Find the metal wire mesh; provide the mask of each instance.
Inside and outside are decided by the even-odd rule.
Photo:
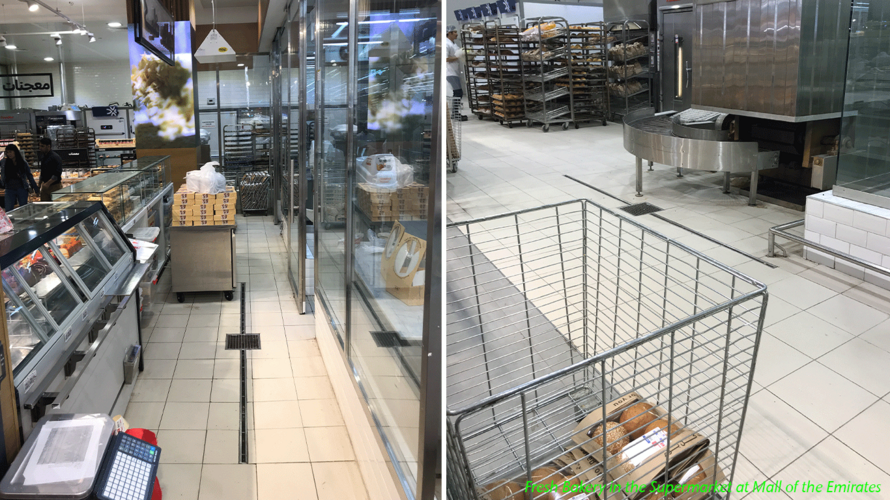
[[[694,431],[707,439],[715,478],[718,468],[730,481],[738,449],[767,296],[765,286],[707,257],[592,202],[582,200],[448,225],[447,336],[447,380],[449,483],[450,498],[480,499],[505,480],[523,485],[532,480],[530,472],[570,452],[577,456],[571,466],[583,467],[583,473],[561,471],[589,487],[600,486],[599,500],[624,496],[608,489],[626,482],[635,459],[588,452],[593,437],[578,445],[572,438],[580,421],[595,410],[603,414],[589,430],[606,420],[621,422],[620,415],[604,413],[603,405],[634,392],[666,414],[667,428]],[[702,450],[679,470],[676,452],[664,454],[665,472],[657,481],[671,484],[696,461],[701,465],[706,461]],[[548,498],[545,493],[519,493],[510,498]],[[601,463],[609,464],[606,473],[589,474]],[[672,431],[668,440],[681,435]]]
[[[449,116],[447,122],[447,159],[452,169],[461,158],[461,126],[462,122],[461,109],[461,98],[451,98],[449,102]]]

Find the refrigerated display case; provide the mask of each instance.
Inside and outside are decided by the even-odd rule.
[[[133,214],[144,206],[146,192],[142,187],[143,173],[136,171],[110,171],[82,181],[66,188],[61,189],[53,193],[53,201],[99,201],[103,203],[116,222],[122,223],[130,219]]]
[[[135,308],[128,298],[135,293],[135,285],[149,267],[135,261],[135,252],[120,228],[101,203],[32,203],[9,213],[15,230],[0,242],[0,269],[13,373],[24,436],[29,433],[31,424],[47,412],[112,412],[116,403],[126,405],[130,393],[123,394],[123,364],[117,358],[123,359],[127,347],[141,343],[141,334]]]

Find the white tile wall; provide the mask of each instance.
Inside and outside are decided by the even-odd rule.
[[[890,269],[890,210],[836,197],[829,191],[808,197],[806,206],[805,239],[856,257],[868,262]],[[805,249],[804,255],[807,259],[840,271],[884,288],[890,289],[890,278],[811,249]]]

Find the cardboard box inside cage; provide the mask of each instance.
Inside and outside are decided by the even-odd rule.
[[[425,272],[424,268],[426,244],[424,240],[407,233],[404,226],[396,221],[387,240],[381,259],[381,273],[386,284],[386,291],[409,306],[422,305],[425,279]]]

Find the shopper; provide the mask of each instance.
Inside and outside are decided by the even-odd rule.
[[[458,30],[453,24],[447,27],[446,41],[446,64],[447,68],[446,79],[452,88],[454,98],[460,101],[463,96],[462,85],[460,77],[460,64],[461,50],[455,42],[458,36]],[[462,119],[467,118],[462,115]]]
[[[5,149],[5,157],[0,165],[0,180],[5,188],[5,210],[8,212],[14,209],[17,203],[21,206],[28,204],[29,186],[34,192],[38,192],[38,188],[35,182],[29,166],[23,157],[18,147],[13,144],[8,144]]]
[[[52,142],[50,138],[45,137],[40,140],[39,150],[41,154],[41,170],[38,183],[41,202],[52,201],[52,193],[62,188],[61,180],[62,176],[62,161],[60,156],[52,150]]]

